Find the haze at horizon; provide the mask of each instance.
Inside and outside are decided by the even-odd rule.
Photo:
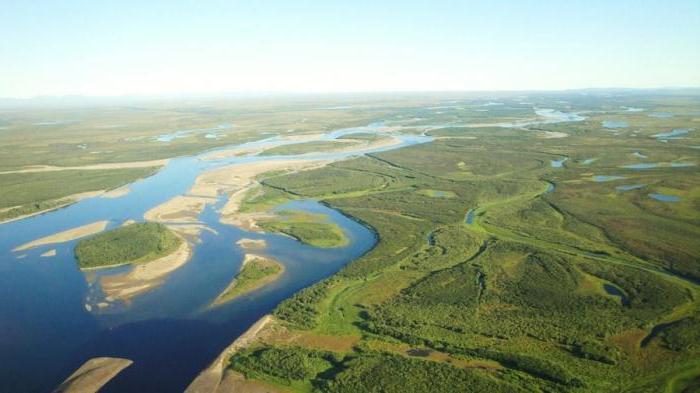
[[[563,89],[609,87],[679,87],[700,85],[700,3],[696,1],[581,1],[567,2],[405,1],[370,2],[310,1],[285,2],[219,1],[208,2],[176,1],[102,3],[75,1],[6,2],[0,21],[0,34],[7,38],[0,43],[0,97],[30,97],[42,95],[97,95],[258,92],[294,92]]]

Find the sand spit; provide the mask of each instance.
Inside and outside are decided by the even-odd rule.
[[[45,252],[40,255],[40,257],[52,257],[57,255],[57,253],[56,249],[52,249],[50,250]]]
[[[108,191],[101,195],[102,198],[118,198],[127,195],[131,191],[129,185],[127,185]]]
[[[195,196],[176,196],[168,201],[149,210],[144,214],[144,218],[149,221],[154,221],[166,223],[169,222],[197,222],[199,214],[204,210],[205,206],[209,203],[215,202],[214,198]]]
[[[267,246],[267,242],[263,239],[258,239],[242,238],[235,243],[240,247],[245,250],[252,249],[261,249],[266,247]]]
[[[265,315],[240,336],[215,359],[210,366],[199,374],[186,390],[185,393],[212,393],[241,391],[239,386],[231,386],[231,376],[229,376],[230,371],[225,370],[226,365],[230,357],[239,350],[245,348],[249,345],[258,337],[261,332],[274,318],[270,315]]]
[[[129,359],[105,357],[98,357],[90,359],[86,362],[65,380],[58,388],[54,390],[54,393],[93,393],[99,390],[124,369],[134,363]]]
[[[160,159],[162,160],[143,161],[116,163],[108,163],[80,166],[56,166],[44,165],[30,166],[17,170],[0,172],[0,174],[21,173],[26,173],[49,172],[68,170],[98,170],[121,169],[135,168],[154,167],[165,166],[170,161],[167,159]]]
[[[95,234],[104,231],[110,221],[104,220],[71,229],[64,231],[26,243],[11,250],[14,252],[30,249],[36,247],[50,244],[61,243],[73,240]]]
[[[110,276],[106,276],[101,279],[101,288],[107,299],[129,302],[134,297],[150,290],[162,284],[165,277],[188,262],[192,254],[192,250],[191,246],[187,241],[183,241],[181,245],[175,252],[153,261],[134,265],[133,269],[125,273]]]

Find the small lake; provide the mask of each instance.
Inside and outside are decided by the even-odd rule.
[[[628,128],[630,124],[626,121],[612,120],[604,120],[603,122],[602,120],[602,125],[604,128],[613,129]]]
[[[677,129],[673,129],[672,131],[668,132],[659,133],[652,136],[658,139],[669,139],[685,135],[687,135],[691,130],[687,128],[681,128]]]
[[[655,193],[651,193],[647,195],[653,199],[658,201],[667,202],[677,202],[681,201],[679,196],[663,194]]]
[[[598,160],[598,158],[588,158],[590,159],[586,159],[581,162],[582,165],[588,165]]]
[[[624,179],[626,178],[624,176],[604,175],[597,175],[592,177],[592,179],[596,182],[606,182]]]
[[[431,137],[391,133],[402,141],[396,146],[288,156],[240,156],[209,160],[199,159],[207,154],[172,159],[157,174],[130,184],[130,193],[116,198],[88,198],[62,209],[0,225],[0,324],[2,331],[0,338],[0,390],[15,392],[50,392],[87,359],[98,356],[116,356],[135,360],[133,364],[105,386],[100,393],[126,392],[182,391],[220,352],[257,320],[295,292],[335,273],[345,265],[370,250],[376,242],[375,232],[335,210],[312,200],[296,201],[282,207],[324,214],[342,229],[350,241],[346,247],[326,249],[309,246],[283,235],[248,232],[219,222],[219,208],[227,201],[224,197],[206,207],[198,219],[215,231],[203,231],[190,261],[169,275],[160,286],[133,299],[131,303],[103,309],[86,307],[99,289],[95,281],[99,276],[128,271],[131,265],[83,272],[77,268],[73,252],[76,241],[38,247],[19,254],[11,251],[16,246],[41,237],[101,220],[110,220],[109,228],[115,228],[127,220],[141,220],[146,211],[188,191],[198,175],[205,171],[247,162],[290,159],[340,159],[427,142]],[[287,269],[278,281],[216,308],[208,308],[209,304],[228,284],[240,268],[245,251],[235,243],[242,238],[264,239],[268,246],[259,252],[279,260]],[[226,148],[255,148],[300,143],[273,137]],[[375,132],[378,126],[374,125],[336,130],[325,135],[322,140],[334,139],[347,134]],[[39,255],[50,249],[56,249],[56,256],[46,258]]]
[[[475,209],[471,209],[469,210],[468,210],[465,216],[465,222],[467,225],[471,225],[474,223],[475,213]]]
[[[693,167],[697,165],[694,163],[685,163],[673,162],[671,163],[644,163],[634,164],[622,166],[622,168],[638,170],[650,169],[655,168],[682,168]]]
[[[561,168],[565,165],[564,164],[568,159],[568,157],[564,157],[564,158],[557,160],[551,160],[550,163],[551,167],[556,168]]]
[[[634,190],[636,189],[640,189],[646,186],[645,184],[635,184],[631,185],[623,185],[615,187],[616,190],[621,192]]]
[[[604,289],[608,294],[619,298],[621,303],[624,307],[629,307],[629,300],[622,290],[620,290],[617,286],[606,283],[603,286]]]

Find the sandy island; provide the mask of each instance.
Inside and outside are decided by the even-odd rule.
[[[14,252],[30,249],[36,247],[50,244],[61,243],[73,240],[95,234],[104,231],[110,221],[104,220],[67,230],[29,242],[17,247],[12,250]]]
[[[133,268],[128,272],[120,274],[102,277],[101,282],[101,288],[107,299],[116,300],[127,302],[136,296],[152,289],[162,284],[165,277],[188,262],[192,254],[191,244],[184,240],[177,250],[170,254],[150,262],[135,264]]]
[[[129,359],[105,357],[91,358],[65,380],[59,387],[54,390],[54,393],[92,393],[98,391],[107,383],[124,369],[134,363]]]
[[[260,249],[264,248],[268,245],[267,244],[266,240],[262,239],[258,239],[242,238],[235,243],[240,247],[245,250],[252,249]]]
[[[244,379],[241,374],[225,369],[230,357],[239,350],[247,347],[256,339],[261,332],[274,318],[270,315],[265,315],[240,336],[215,359],[210,366],[199,374],[186,390],[185,393],[209,393],[228,392],[253,391],[252,387],[255,386],[260,387],[260,385]],[[276,391],[268,388],[266,391]],[[253,386],[246,386],[252,384]]]
[[[56,249],[52,249],[50,250],[45,252],[41,254],[40,253],[40,257],[52,257],[57,255],[57,253]]]

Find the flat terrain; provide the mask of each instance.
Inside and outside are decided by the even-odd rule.
[[[432,142],[338,160],[303,160],[298,157],[262,162],[242,162],[202,172],[188,193],[161,203],[145,214],[147,219],[166,223],[184,234],[186,224],[200,232],[198,220],[205,207],[225,198],[217,211],[220,221],[246,230],[282,233],[329,252],[349,243],[344,233],[324,216],[279,207],[292,200],[315,199],[374,229],[379,240],[373,249],[330,277],[300,291],[283,302],[245,338],[245,345],[233,345],[203,374],[204,384],[220,391],[356,392],[360,391],[411,392],[469,391],[506,392],[689,392],[700,385],[700,93],[696,90],[660,91],[591,91],[544,93],[373,95],[318,99],[201,101],[196,104],[154,103],[119,108],[0,111],[0,217],[13,218],[69,204],[78,193],[114,189],[154,172],[159,166],[131,164],[206,152],[201,159],[338,151],[347,146],[389,146],[397,141],[395,133],[432,136]],[[193,245],[183,240],[164,257],[159,242],[143,241],[132,225],[83,241],[83,266],[101,266],[160,255],[156,260],[100,280],[105,295],[124,302],[161,284],[166,276],[189,260]],[[280,271],[250,262],[219,296],[227,300],[269,283]],[[230,146],[271,137],[300,143],[264,151],[255,146]],[[317,141],[319,134],[352,126],[357,133],[342,137],[348,143]],[[239,246],[264,250],[265,243],[247,241]]]
[[[700,310],[698,302],[700,275],[700,173],[699,101],[697,97],[631,97],[599,98],[566,96],[567,104],[546,103],[586,117],[583,121],[530,125],[510,99],[490,108],[492,119],[480,119],[475,127],[461,116],[470,106],[455,104],[455,115],[466,125],[430,129],[435,142],[331,164],[319,169],[261,179],[262,186],[240,204],[250,210],[264,210],[265,201],[317,198],[376,229],[380,239],[376,248],[329,279],[305,289],[280,305],[274,313],[284,328],[265,335],[232,357],[230,368],[252,381],[259,381],[283,391],[353,392],[380,388],[384,391],[683,391],[697,385],[700,374]],[[506,122],[522,122],[521,128],[486,127]],[[675,129],[687,129],[678,140],[663,136]],[[609,121],[627,122],[625,128],[608,128]]]

